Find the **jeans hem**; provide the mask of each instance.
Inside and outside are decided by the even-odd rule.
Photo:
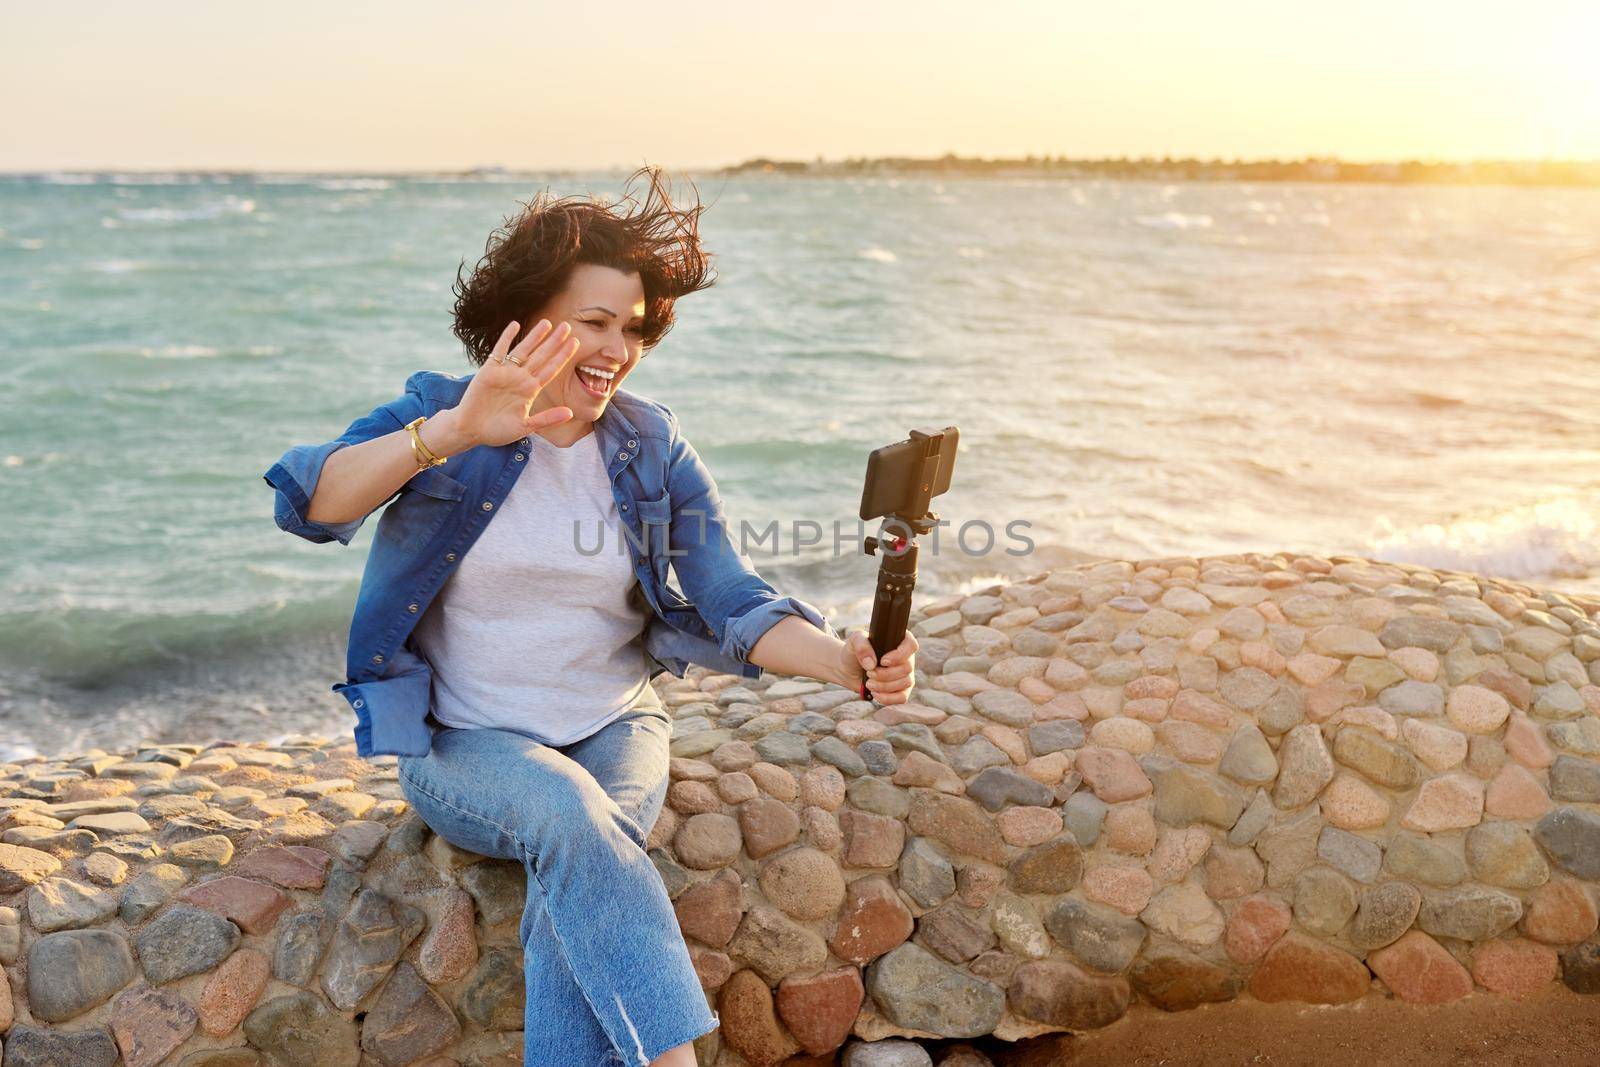
[[[641,1061],[638,1067],[645,1067],[670,1050],[683,1044],[691,1042],[711,1032],[720,1026],[720,1017],[713,1016],[708,1026],[705,1022],[694,1025],[686,1035],[670,1041],[649,1055],[648,1059]]]

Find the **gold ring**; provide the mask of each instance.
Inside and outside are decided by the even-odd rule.
[[[507,354],[501,362],[510,362],[520,367],[523,365],[522,361],[508,354]]]

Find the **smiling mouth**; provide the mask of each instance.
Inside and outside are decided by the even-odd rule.
[[[597,399],[605,399],[615,382],[615,378],[608,380],[596,375],[591,374],[580,368],[576,373],[578,379],[584,388],[589,394]]]

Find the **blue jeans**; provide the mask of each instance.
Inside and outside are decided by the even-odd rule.
[[[671,719],[649,686],[638,702],[602,729],[570,745],[552,748],[522,734],[496,729],[438,729],[427,757],[400,756],[399,778],[406,799],[437,834],[460,848],[486,856],[519,860],[528,872],[526,902],[520,927],[526,990],[524,1063],[644,1067],[664,1052],[712,1030],[720,1023],[700,985],[663,881],[643,847],[667,794]]]

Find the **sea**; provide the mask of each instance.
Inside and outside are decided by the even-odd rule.
[[[679,302],[677,325],[623,386],[668,404],[712,473],[753,566],[781,592],[812,601],[838,625],[865,623],[879,561],[862,551],[858,513],[869,452],[921,430],[960,429],[949,491],[934,499],[940,542],[922,541],[918,598],[942,597],[1086,559],[1288,551],[1360,555],[1498,575],[1571,592],[1600,592],[1600,189],[733,175],[677,174],[677,196],[706,206],[699,224],[719,281]],[[352,545],[312,544],[277,529],[264,473],[289,446],[330,440],[355,418],[398,395],[413,370],[472,371],[450,328],[451,282],[482,255],[489,234],[536,195],[589,195],[627,209],[624,172],[463,176],[286,174],[61,174],[0,176],[0,760],[160,741],[348,733],[351,713],[329,687],[343,678],[344,640],[373,524]]]

